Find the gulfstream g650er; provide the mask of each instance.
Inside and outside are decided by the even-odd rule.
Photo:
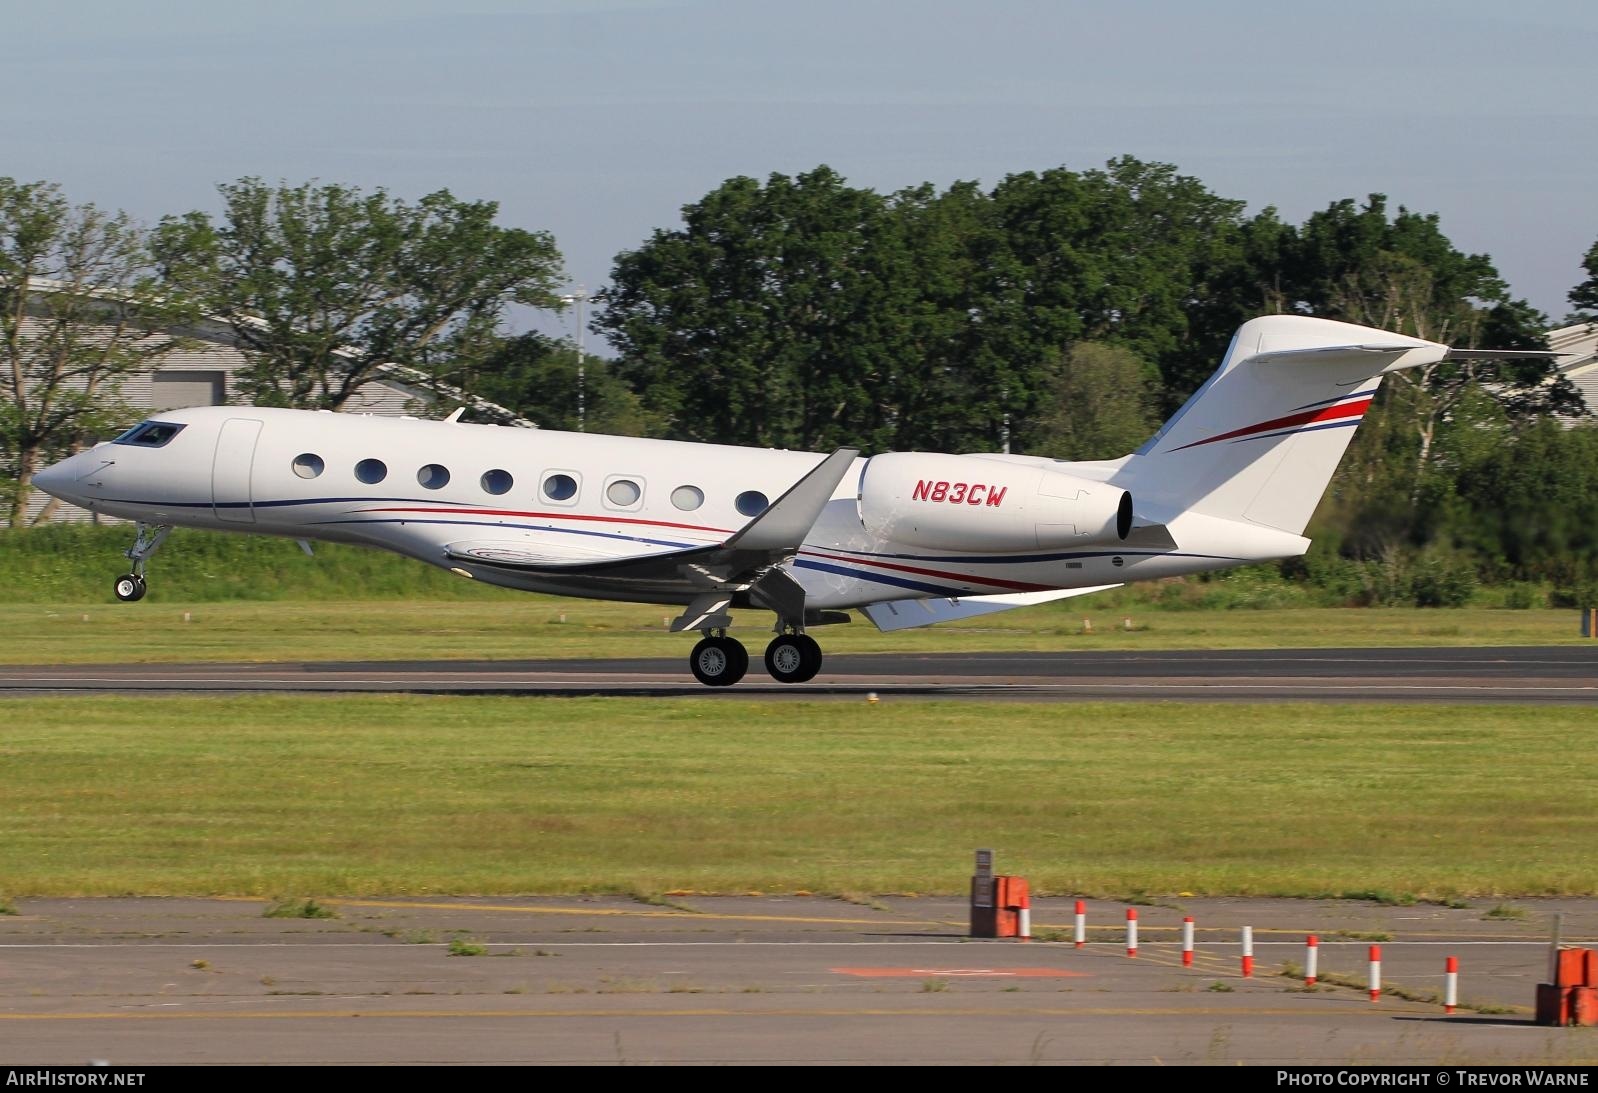
[[[815,677],[823,656],[808,631],[860,609],[881,629],[898,629],[1083,594],[1125,583],[1298,556],[1310,545],[1302,533],[1385,373],[1473,353],[1383,331],[1306,317],[1270,316],[1245,323],[1210,380],[1138,452],[1098,462],[1064,462],[1029,456],[900,452],[864,457],[849,449],[817,454],[431,421],[229,406],[171,411],[38,473],[35,484],[67,502],[139,523],[130,572],[116,580],[116,594],[126,601],[145,595],[145,563],[173,527],[193,527],[361,544],[386,549],[495,585],[561,595],[681,605],[673,630],[701,632],[689,667],[708,686],[733,685],[749,666],[744,646],[726,633],[732,607],[764,607],[777,615],[764,663],[775,680],[796,684]]]

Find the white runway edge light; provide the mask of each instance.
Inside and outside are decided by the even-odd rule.
[[[1191,967],[1193,963],[1194,943],[1194,920],[1192,916],[1187,916],[1183,918],[1182,935],[1182,966]]]
[[[1379,945],[1371,945],[1369,949],[1369,992],[1370,1000],[1373,1004],[1378,1001],[1381,993],[1381,957]]]
[[[1254,970],[1253,933],[1251,926],[1243,926],[1242,931],[1241,944],[1242,948],[1241,965],[1241,973],[1243,978],[1252,978]]]
[[[1086,906],[1084,900],[1076,900],[1075,904],[1074,925],[1074,947],[1080,949],[1084,947],[1086,942]]]
[[[1305,972],[1305,985],[1312,987],[1316,984],[1318,971],[1318,937],[1312,934],[1307,936],[1306,941]]]

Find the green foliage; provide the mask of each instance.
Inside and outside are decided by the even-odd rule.
[[[612,361],[585,353],[580,383],[576,350],[570,343],[555,341],[535,332],[505,339],[478,364],[456,377],[456,383],[466,391],[515,411],[545,429],[636,436],[660,436],[665,422],[644,407],[639,397],[618,377]],[[580,387],[584,409],[580,418],[578,406]]]
[[[1525,908],[1511,904],[1501,902],[1485,912],[1482,918],[1490,920],[1513,921],[1520,921],[1529,917],[1529,913]]]
[[[272,918],[316,919],[330,919],[338,917],[336,912],[310,898],[296,900],[283,900],[270,905],[263,913],[263,917]]]
[[[487,951],[486,946],[474,940],[458,936],[451,938],[448,944],[447,955],[457,957],[472,957],[485,955]]]
[[[1168,165],[1142,163],[1127,157],[1094,171],[1055,170],[1009,176],[988,195],[969,182],[939,192],[924,185],[888,197],[852,187],[826,166],[796,177],[734,178],[685,210],[682,230],[656,232],[641,248],[618,257],[607,309],[594,323],[621,350],[620,370],[651,408],[669,417],[672,437],[819,449],[850,442],[868,449],[997,450],[1007,427],[1026,435],[1046,410],[1060,355],[1078,339],[1115,342],[1148,359],[1190,348],[1187,310],[1218,272],[1238,259],[1241,203],[1218,198]],[[1212,369],[1230,329],[1207,350]]]
[[[561,277],[561,258],[549,234],[496,226],[497,203],[461,201],[442,189],[410,204],[379,189],[369,193],[339,184],[268,185],[256,177],[219,186],[224,208],[219,221],[200,211],[162,219],[154,243],[166,279],[202,300],[209,313],[228,322],[251,363],[241,379],[243,392],[256,404],[337,409],[385,362],[413,366],[446,383],[495,347],[500,320],[507,305],[559,306],[553,292]]]
[[[1583,268],[1588,275],[1586,279],[1571,290],[1568,298],[1575,307],[1589,313],[1598,311],[1598,242],[1594,242],[1584,256]]]
[[[478,599],[512,595],[387,552],[339,544],[316,544],[313,557],[307,557],[292,540],[178,529],[150,564],[150,602],[205,602],[324,598],[385,598]],[[111,600],[111,581],[128,567],[122,552],[132,543],[132,525],[55,524],[23,530],[0,530],[0,567],[7,579],[6,598],[14,602],[53,603]]]
[[[1126,348],[1082,341],[1059,362],[1026,446],[1028,452],[1070,460],[1094,460],[1131,452],[1147,440],[1158,424],[1155,414],[1157,383],[1148,367]]]
[[[150,370],[162,356],[182,344],[168,331],[195,316],[182,295],[157,282],[145,233],[123,213],[106,213],[91,205],[71,205],[56,185],[44,182],[24,183],[0,176],[0,484],[10,526],[20,526],[28,504],[33,474],[45,464],[108,434],[113,435],[138,417],[121,398],[121,384],[131,376]]]

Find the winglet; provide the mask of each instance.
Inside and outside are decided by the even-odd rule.
[[[797,550],[859,454],[857,449],[840,448],[827,457],[773,503],[723,544],[726,549],[780,552]]]

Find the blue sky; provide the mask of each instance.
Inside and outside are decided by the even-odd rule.
[[[616,253],[679,221],[679,209],[734,174],[796,173],[826,162],[857,184],[884,190],[1065,166],[1083,170],[1122,153],[1175,164],[1222,195],[1278,208],[1292,222],[1335,200],[1384,191],[1394,203],[1441,215],[1443,229],[1461,249],[1490,254],[1514,291],[1558,319],[1598,229],[1598,5],[1570,0],[1304,3],[992,0],[980,4],[930,0],[529,0],[285,0],[273,3],[75,0],[51,5],[0,0],[0,175],[61,182],[71,199],[126,209],[141,219],[217,205],[215,184],[245,175],[382,187],[409,199],[438,188],[500,202],[503,223],[553,232],[575,282],[603,285]]]

